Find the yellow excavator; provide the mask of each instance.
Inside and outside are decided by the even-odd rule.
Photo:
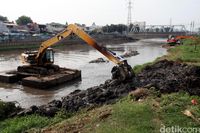
[[[132,69],[128,64],[126,60],[119,56],[115,53],[105,47],[100,45],[91,37],[79,27],[78,26],[74,24],[70,24],[65,30],[53,37],[42,43],[38,51],[28,51],[21,54],[22,60],[24,63],[28,63],[30,65],[19,66],[18,69],[19,72],[27,72],[31,73],[43,74],[44,75],[49,73],[49,70],[53,71],[57,71],[59,70],[59,66],[54,65],[54,53],[53,49],[49,47],[61,41],[67,37],[74,34],[81,38],[83,40],[89,45],[96,49],[105,56],[111,61],[118,65],[119,66],[114,67],[112,71],[112,74],[113,78],[122,79],[120,80],[125,80],[134,76]]]

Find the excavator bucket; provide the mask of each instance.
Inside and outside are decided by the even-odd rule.
[[[134,76],[135,78],[135,74],[132,68],[127,62],[125,59],[124,63],[121,64],[117,66],[113,67],[113,69],[111,71],[112,75],[112,79],[116,79],[120,81],[124,81],[132,79]]]

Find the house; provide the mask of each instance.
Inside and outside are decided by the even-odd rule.
[[[29,29],[26,29],[30,31],[28,32],[32,34],[40,33],[40,29],[38,24],[36,23],[28,23],[26,27]]]
[[[9,30],[4,22],[0,21],[0,33],[9,33]]]
[[[12,32],[16,33],[17,32],[17,28],[18,26],[13,22],[4,22],[4,23],[9,30],[10,33],[14,33]]]
[[[61,24],[52,22],[53,23],[50,23],[46,25],[47,31],[47,32],[52,33],[56,33],[60,32],[66,28],[66,25]]]
[[[98,33],[101,32],[102,32],[102,27],[101,26],[97,26],[94,22],[91,26],[84,27],[84,31],[88,32],[89,33],[94,32],[94,31]]]
[[[47,26],[44,24],[38,24],[38,26],[41,34],[42,33],[46,33],[47,31]]]

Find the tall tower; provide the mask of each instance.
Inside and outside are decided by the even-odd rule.
[[[127,25],[128,29],[126,30],[129,31],[129,27],[132,22],[132,2],[133,1],[129,0],[128,5],[128,12]]]

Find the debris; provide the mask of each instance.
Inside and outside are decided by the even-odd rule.
[[[109,61],[102,58],[98,58],[98,59],[90,61],[89,63],[104,63],[109,62]]]
[[[138,51],[127,51],[129,52],[125,52],[122,56],[121,54],[121,57],[126,58],[138,55],[139,54]]]
[[[139,88],[135,90],[129,93],[129,94],[131,97],[132,98],[136,101],[146,98],[149,94],[148,89],[143,88]]]
[[[199,119],[198,118],[194,118],[196,117],[192,114],[192,112],[188,110],[186,110],[182,112],[184,113],[182,114],[186,115],[186,116],[191,118],[198,123],[200,123]]]
[[[192,99],[191,102],[193,105],[197,105],[198,103],[196,99]]]
[[[177,92],[181,90],[183,90],[187,92],[192,95],[200,95],[200,67],[198,66],[194,66],[181,63],[172,61],[164,60],[162,60],[150,66],[145,67],[143,71],[136,76],[136,78],[139,84],[140,84],[139,87],[142,87],[150,84],[160,91],[162,93],[166,93]]]

